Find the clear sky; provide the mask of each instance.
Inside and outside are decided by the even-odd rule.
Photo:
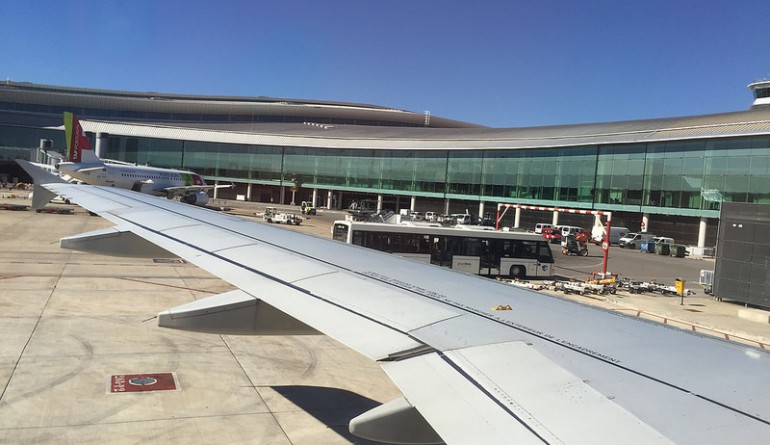
[[[536,126],[680,116],[746,110],[753,100],[746,84],[770,77],[768,0],[507,0],[327,0],[217,1],[143,0],[0,0],[0,76],[5,80],[64,86],[170,93],[295,98],[376,104],[496,127]]]

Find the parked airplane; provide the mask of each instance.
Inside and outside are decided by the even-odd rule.
[[[159,313],[158,326],[223,334],[279,335],[320,331],[378,362],[404,395],[350,420],[349,431],[362,437],[390,443],[507,444],[764,444],[770,436],[770,352],[623,315],[367,249],[233,217],[122,189],[66,184],[20,160],[37,183],[116,224],[114,228],[61,239],[62,247],[106,254],[154,255],[158,246],[233,284],[240,289],[186,304]]]
[[[64,117],[67,146],[67,162],[61,162],[57,166],[60,173],[87,184],[123,188],[169,198],[179,197],[185,203],[203,206],[207,204],[209,197],[207,191],[215,188],[215,186],[206,185],[202,178],[196,173],[188,171],[142,166],[103,160],[97,157],[75,114],[65,112]]]

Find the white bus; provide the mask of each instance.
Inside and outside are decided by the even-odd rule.
[[[372,223],[345,221],[335,221],[331,231],[334,240],[395,254],[408,258],[465,272],[487,276],[506,276],[514,278],[552,277],[554,259],[549,245],[542,236],[531,233],[442,227],[434,225],[411,225]]]

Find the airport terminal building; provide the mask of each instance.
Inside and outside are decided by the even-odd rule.
[[[113,91],[6,82],[0,84],[0,161],[0,175],[13,176],[12,158],[38,156],[41,148],[64,151],[63,111],[75,112],[102,157],[162,167],[187,169],[201,173],[208,182],[233,183],[235,188],[219,192],[219,197],[284,204],[306,200],[320,207],[345,208],[352,202],[367,199],[380,208],[494,215],[498,203],[613,211],[613,225],[674,237],[678,242],[706,247],[714,246],[722,202],[770,203],[770,81],[749,84],[756,100],[748,110],[717,114],[605,123],[519,128],[491,128],[423,114],[364,104],[257,97],[223,97]],[[520,215],[522,228],[540,221],[590,226],[594,217],[524,210]],[[502,225],[513,225],[513,214],[507,215]]]

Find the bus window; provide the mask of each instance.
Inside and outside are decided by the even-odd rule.
[[[550,247],[547,242],[541,241],[543,242],[538,242],[538,261],[541,263],[554,263],[554,261]]]
[[[429,237],[428,235],[404,233],[393,233],[390,237],[391,248],[392,252],[412,254],[425,254],[430,253]]]
[[[451,267],[453,255],[455,254],[458,247],[458,243],[454,237],[434,236],[432,241],[431,250],[431,264],[447,267]]]
[[[538,247],[536,242],[530,241],[521,241],[521,249],[520,253],[517,257],[521,258],[530,259],[538,259]]]
[[[363,241],[361,245],[368,248],[386,252],[390,252],[390,241],[388,233],[372,232],[363,232]]]
[[[504,240],[502,250],[502,256],[508,258],[515,258],[518,256],[520,249],[520,241],[516,240]]]
[[[457,246],[461,248],[457,254],[465,256],[480,256],[481,252],[481,244],[479,238],[465,238],[460,240],[459,246]]]
[[[498,269],[500,266],[500,258],[505,248],[509,248],[511,243],[496,239],[483,239],[481,245],[482,249],[481,253],[480,262],[481,268],[487,268]]]

